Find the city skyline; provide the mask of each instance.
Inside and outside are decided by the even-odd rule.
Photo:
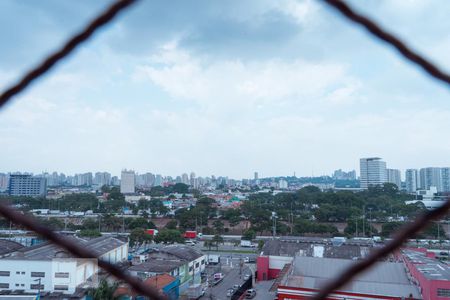
[[[179,3],[182,19],[163,1],[142,1],[100,32],[48,75],[0,112],[0,139],[5,146],[0,148],[1,166],[7,170],[29,170],[33,172],[62,169],[69,174],[87,170],[103,170],[117,174],[125,167],[139,171],[152,170],[159,173],[177,174],[194,169],[199,174],[219,173],[235,178],[247,178],[256,170],[264,177],[295,173],[299,176],[330,174],[334,169],[357,170],[355,158],[376,155],[382,157],[397,169],[450,165],[448,154],[450,142],[441,137],[442,128],[450,128],[450,105],[446,88],[430,80],[388,48],[367,36],[362,30],[349,26],[342,18],[318,1],[238,1],[232,5],[219,1]],[[2,1],[0,14],[3,26],[0,33],[8,42],[1,46],[0,87],[4,87],[57,46],[106,5],[107,1],[47,2],[42,3]],[[450,3],[434,3],[422,1],[351,1],[355,8],[369,14],[413,44],[416,49],[447,68],[449,43],[445,29],[450,23],[444,12]],[[21,15],[27,22],[18,24],[12,16]],[[15,24],[14,35],[9,31],[11,24]]]

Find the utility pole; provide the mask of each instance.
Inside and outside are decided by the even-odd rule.
[[[356,226],[356,237],[358,237],[358,218],[355,219],[356,224],[355,228]]]
[[[276,219],[277,217],[276,212],[272,212],[273,229],[273,238],[275,238],[276,234]]]
[[[365,234],[365,206],[363,206],[363,237],[367,236]]]

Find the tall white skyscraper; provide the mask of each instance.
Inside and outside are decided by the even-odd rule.
[[[125,170],[122,170],[121,174],[120,191],[121,193],[126,194],[130,194],[135,193],[135,185],[136,187],[135,180],[135,172],[130,170],[129,171]]]
[[[381,158],[375,157],[370,158],[360,158],[360,187],[366,189],[370,186],[382,185],[382,184],[387,182],[386,162],[382,161]]]
[[[419,187],[419,183],[418,170],[416,169],[407,169],[405,173],[405,175],[406,189],[408,193],[415,193],[416,191]]]
[[[387,169],[387,182],[397,185],[397,186],[400,191],[401,187],[401,174],[400,170],[396,169]]]
[[[441,172],[441,168],[433,167],[427,167],[429,168],[424,168],[420,169],[419,173],[420,177],[420,188],[423,189],[428,189],[432,186],[436,187],[438,192],[442,192],[443,191],[442,180]]]

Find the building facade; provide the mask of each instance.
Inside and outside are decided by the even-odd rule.
[[[441,168],[433,167],[426,167],[428,168],[423,168],[419,170],[420,188],[423,189],[428,189],[432,186],[436,187],[438,192],[442,192],[443,191],[442,180],[441,172]]]
[[[399,191],[401,188],[401,174],[400,170],[396,169],[388,169],[386,170],[387,174],[387,182],[390,183],[394,184],[398,187]]]
[[[416,191],[419,187],[419,183],[418,170],[416,169],[407,169],[405,173],[406,191],[409,193],[415,193]]]
[[[136,187],[135,178],[135,172],[130,170],[129,171],[125,170],[124,169],[121,173],[120,188],[120,192],[123,194],[131,194],[135,193],[135,185]]]
[[[382,161],[381,158],[375,157],[370,158],[360,158],[360,184],[361,188],[367,189],[370,185],[371,186],[381,185],[387,182],[386,162]]]
[[[27,174],[11,174],[9,180],[9,188],[8,188],[10,196],[30,196],[34,197],[45,196],[47,191],[47,185],[45,177],[38,177]]]

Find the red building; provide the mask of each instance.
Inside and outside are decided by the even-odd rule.
[[[434,253],[430,255],[431,252],[426,252],[426,250],[416,249],[405,249],[402,251],[404,261],[409,273],[417,285],[418,285],[424,300],[446,300],[450,299],[450,266],[440,263],[438,260],[431,258]]]
[[[382,300],[391,299],[422,299],[418,287],[411,280],[406,273],[404,264],[401,262],[379,262],[368,271],[358,275],[352,280],[351,284],[346,285],[341,290],[331,294],[327,299],[378,299]],[[287,268],[281,272],[278,281],[277,293],[280,300],[303,299],[307,299],[320,290],[328,281],[337,276],[354,261],[346,259],[325,258],[297,256]]]

